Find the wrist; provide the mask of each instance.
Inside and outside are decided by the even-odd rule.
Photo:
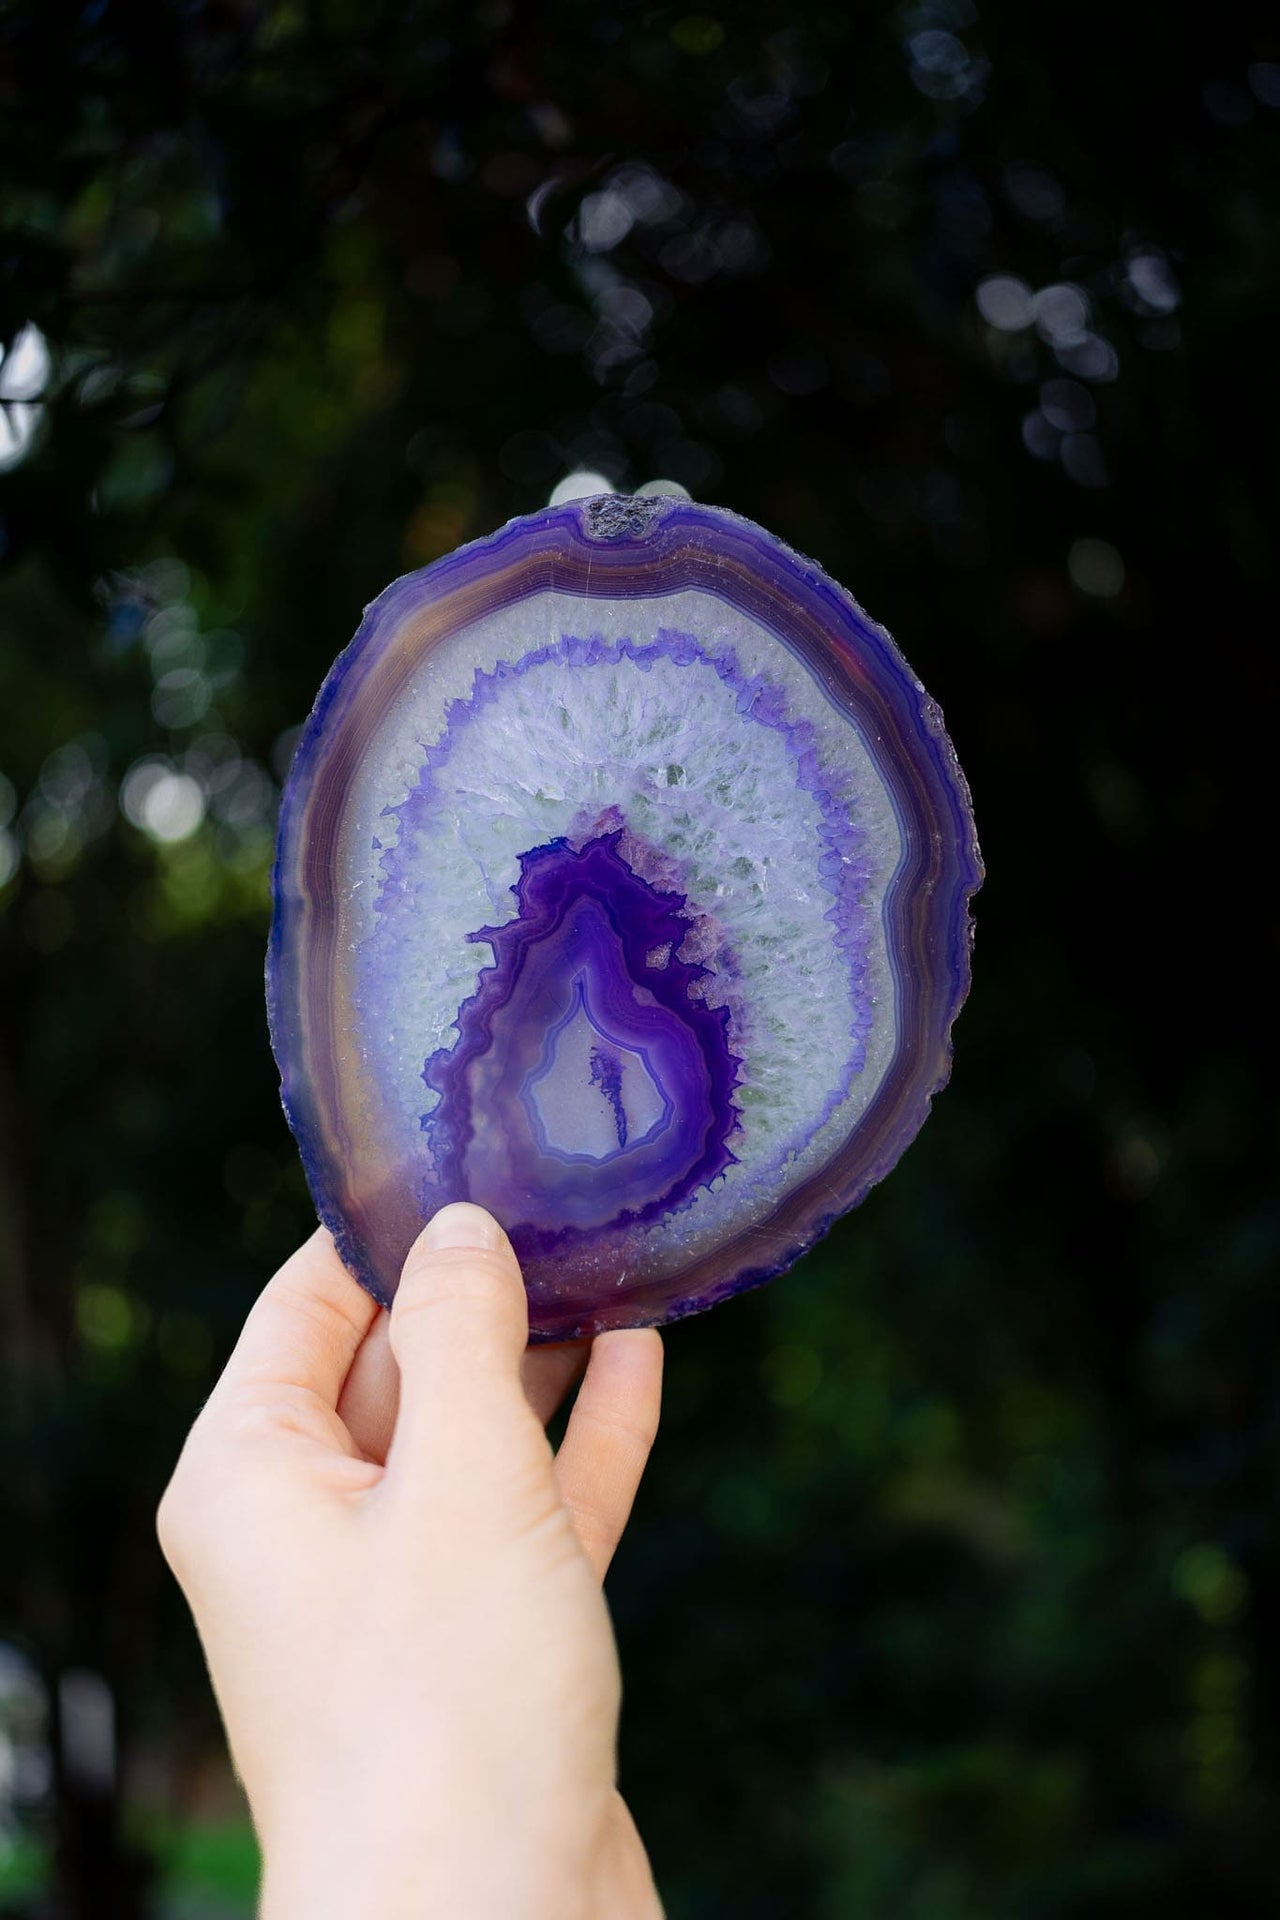
[[[563,1859],[552,1846],[513,1846],[511,1832],[494,1818],[483,1831],[471,1831],[459,1820],[444,1835],[427,1820],[407,1839],[400,1808],[393,1833],[349,1810],[328,1819],[315,1813],[303,1827],[296,1844],[282,1838],[263,1845],[263,1873],[259,1920],[376,1920],[570,1920],[578,1911],[584,1875],[574,1875],[576,1885],[566,1885],[554,1865]]]

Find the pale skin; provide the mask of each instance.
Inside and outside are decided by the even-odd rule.
[[[528,1348],[527,1302],[515,1257],[501,1228],[477,1206],[454,1205],[438,1213],[410,1252],[392,1313],[382,1313],[347,1274],[327,1233],[318,1231],[269,1282],[188,1441],[159,1510],[160,1542],[190,1602],[264,1855],[261,1920],[662,1920],[647,1857],[614,1782],[620,1672],[601,1582],[626,1522],[658,1425],[662,1344],[652,1329],[606,1333],[586,1346]],[[560,1451],[554,1457],[543,1428],[586,1363]]]

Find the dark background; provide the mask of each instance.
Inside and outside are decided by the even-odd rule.
[[[308,1202],[278,1105],[260,998],[273,812],[296,726],[364,605],[393,577],[534,506],[576,464],[632,486],[661,474],[753,517],[827,566],[886,624],[941,704],[972,784],[989,873],[952,1087],[896,1174],[793,1275],[669,1334],[666,1427],[610,1587],[626,1674],[622,1775],[674,1920],[1004,1920],[1004,1916],[1260,1916],[1280,1907],[1280,1565],[1274,1537],[1278,1456],[1274,753],[1280,39],[1262,9],[919,0],[915,5],[426,4],[426,0],[14,0],[0,12],[0,319],[11,465],[0,477],[0,921],[0,1419],[0,1908],[65,1917],[247,1913],[253,1865],[191,1629],[151,1539],[156,1494],[258,1286],[308,1227]]]

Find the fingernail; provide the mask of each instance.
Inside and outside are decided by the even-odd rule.
[[[483,1209],[470,1203],[460,1202],[446,1205],[437,1212],[426,1227],[420,1242],[429,1251],[461,1249],[493,1250],[500,1244],[502,1231],[497,1222]]]

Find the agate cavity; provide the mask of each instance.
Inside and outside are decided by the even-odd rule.
[[[887,636],[822,572],[737,515],[670,499],[605,497],[531,515],[386,590],[329,674],[299,748],[282,809],[267,991],[283,1095],[319,1212],[358,1279],[386,1303],[417,1228],[447,1199],[476,1199],[502,1219],[525,1266],[533,1337],[550,1338],[675,1318],[780,1272],[885,1174],[914,1136],[950,1066],[950,1027],[969,985],[969,898],[982,877],[966,787],[938,712]]]

